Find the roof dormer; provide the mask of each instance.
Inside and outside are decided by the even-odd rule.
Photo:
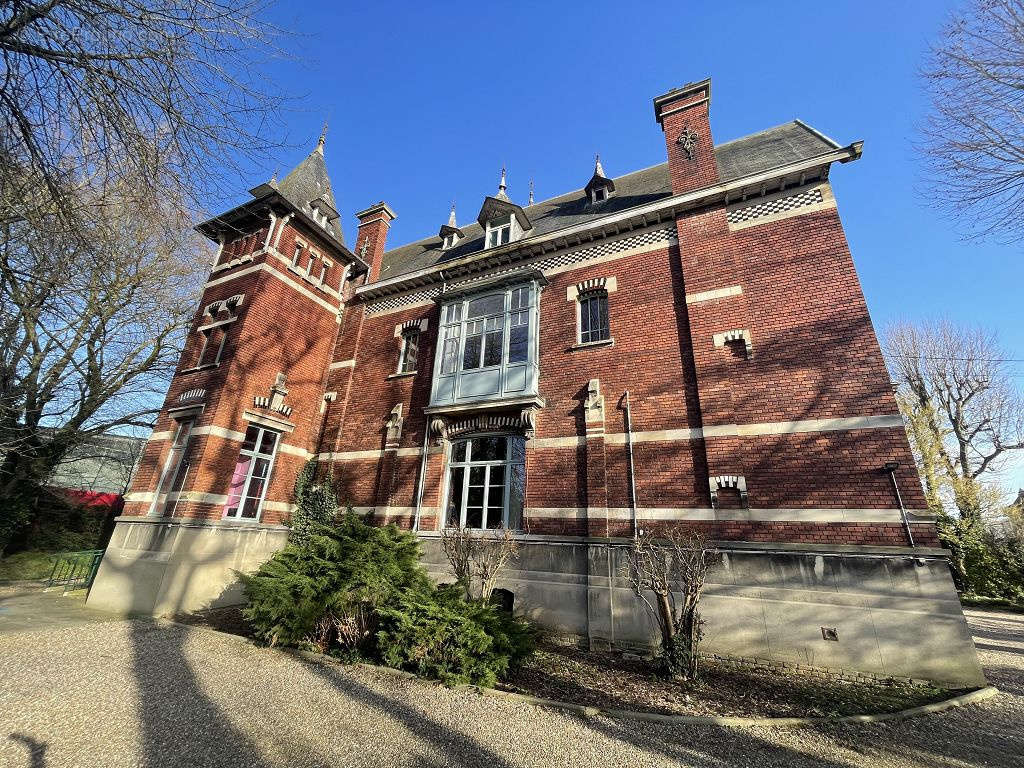
[[[519,239],[533,227],[522,207],[512,202],[506,193],[506,170],[502,168],[498,192],[495,196],[490,196],[486,198],[476,220],[485,231],[485,248],[497,247]]]
[[[591,204],[598,204],[604,201],[614,193],[615,189],[614,181],[606,176],[600,161],[599,155],[595,155],[595,169],[592,177],[584,189],[588,199]]]
[[[453,201],[450,212],[448,222],[440,228],[439,235],[442,239],[442,250],[446,250],[454,246],[464,235],[463,231],[456,225],[456,208]]]

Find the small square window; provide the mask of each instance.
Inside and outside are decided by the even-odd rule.
[[[607,190],[603,187],[598,187],[593,190],[593,200],[595,203],[604,201],[607,197]]]
[[[487,235],[487,248],[495,247],[506,244],[510,241],[511,231],[511,221],[503,223],[496,222],[488,224]]]

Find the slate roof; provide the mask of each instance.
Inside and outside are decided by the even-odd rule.
[[[529,236],[549,233],[612,213],[672,196],[667,162],[655,166],[613,178],[616,193],[604,202],[590,205],[583,188],[530,206],[524,209],[533,226]],[[809,158],[839,148],[838,144],[800,121],[796,120],[761,132],[715,146],[715,157],[721,181],[725,182]],[[381,280],[387,279],[463,257],[482,250],[484,245],[484,232],[477,222],[462,226],[465,237],[454,247],[446,251],[441,250],[441,237],[433,236],[387,251],[383,256]]]
[[[309,203],[322,197],[337,211],[338,206],[334,197],[323,154],[322,143],[313,152],[277,184],[277,191],[290,202],[305,213],[309,214]],[[339,241],[344,245],[344,238],[339,217],[328,222],[328,227]]]

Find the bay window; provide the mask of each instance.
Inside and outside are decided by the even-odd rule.
[[[278,444],[279,433],[256,425],[250,425],[247,430],[230,483],[228,498],[224,512],[224,518],[257,520],[266,494]]]
[[[525,437],[514,435],[486,435],[451,442],[449,463],[448,494],[445,522],[446,526],[478,529],[521,528],[525,494]]]
[[[537,391],[537,364],[538,288],[535,282],[492,290],[451,300],[443,305],[431,402],[435,406],[490,399],[498,399],[535,395]]]

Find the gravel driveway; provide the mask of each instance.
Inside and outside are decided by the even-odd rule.
[[[0,587],[0,765],[21,768],[80,766],[413,766],[431,768],[438,766],[623,766],[687,765],[712,766],[1024,766],[1024,616],[973,611],[968,614],[989,679],[1005,693],[982,704],[889,725],[838,726],[809,729],[674,727],[575,716],[398,678],[370,669],[306,663],[282,652],[257,648],[238,639],[204,630],[142,620],[107,620],[83,610],[81,623],[62,621],[46,627],[4,620],[31,605],[69,598],[27,596]]]

